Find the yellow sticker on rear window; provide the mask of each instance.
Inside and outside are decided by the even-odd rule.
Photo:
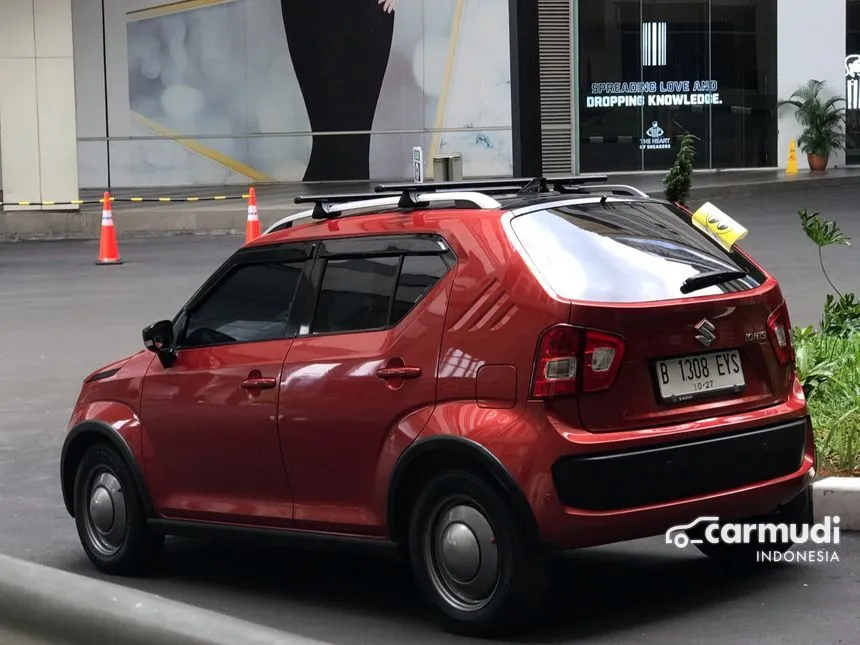
[[[748,233],[747,229],[708,201],[693,213],[692,221],[695,226],[705,232],[721,245],[727,251],[731,250],[735,243],[745,238]]]

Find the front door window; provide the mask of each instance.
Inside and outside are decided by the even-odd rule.
[[[203,303],[188,315],[184,336],[179,344],[185,348],[280,339],[294,335],[295,330],[288,329],[290,308],[305,263],[263,263],[240,266],[222,282]]]

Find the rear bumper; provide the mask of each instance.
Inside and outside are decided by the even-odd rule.
[[[649,448],[619,451],[606,454],[561,457],[552,466],[553,481],[558,497],[564,506],[589,511],[609,511],[667,503],[738,488],[791,475],[803,466],[807,437],[807,422],[803,418],[761,428]]]
[[[564,456],[552,463],[551,474],[557,499],[542,506],[537,514],[542,541],[561,549],[577,548],[659,535],[673,526],[690,522],[701,516],[714,515],[724,520],[735,520],[770,513],[811,485],[815,472],[815,450],[811,422],[805,417],[711,437],[646,448],[580,456]]]

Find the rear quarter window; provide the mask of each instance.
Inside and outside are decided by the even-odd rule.
[[[676,207],[659,202],[607,200],[535,211],[514,217],[511,223],[512,230],[540,277],[559,296],[567,299],[594,302],[650,302],[689,297],[699,297],[748,290],[760,285],[766,278],[739,253],[726,251],[693,225],[688,214]],[[687,278],[715,271],[745,271],[748,276],[684,294],[680,289]]]

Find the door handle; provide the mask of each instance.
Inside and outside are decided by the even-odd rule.
[[[249,378],[243,381],[240,385],[241,389],[252,390],[274,389],[276,385],[276,379],[269,377],[261,377],[257,378]]]
[[[403,379],[414,379],[420,377],[422,373],[421,367],[412,367],[404,366],[400,367],[382,368],[376,371],[376,375],[382,379],[394,379],[398,378]]]

